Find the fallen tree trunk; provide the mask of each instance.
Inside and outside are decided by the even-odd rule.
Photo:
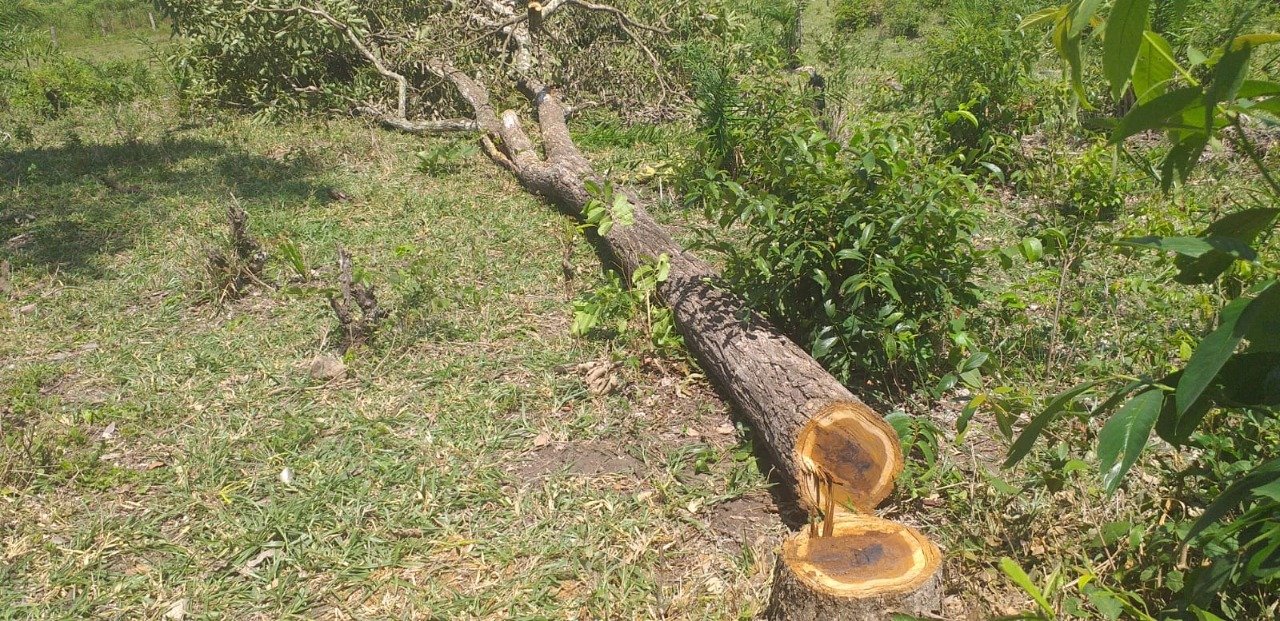
[[[682,248],[649,214],[642,201],[629,194],[634,223],[614,225],[601,239],[625,274],[666,254],[670,263],[669,277],[657,288],[660,299],[672,309],[677,326],[709,377],[760,433],[780,474],[797,487],[799,500],[809,512],[825,512],[817,500],[819,480],[834,484],[836,501],[869,512],[889,494],[903,464],[896,432],[792,341],[781,334],[734,295],[716,284],[716,272],[698,257]],[[514,113],[504,113],[499,137],[509,150],[503,163],[529,188],[572,216],[581,217],[590,198],[586,181],[602,181],[571,140],[558,99],[538,85],[530,85],[528,96],[535,101],[547,158],[539,158]]]
[[[633,194],[626,194],[632,206],[633,223],[612,226],[601,239],[621,269],[629,275],[645,263],[667,255],[670,266],[668,279],[657,288],[660,299],[672,309],[678,329],[710,378],[757,430],[779,473],[794,489],[802,507],[812,516],[821,516],[823,525],[795,535],[782,547],[770,615],[776,619],[885,619],[890,611],[927,615],[941,606],[936,574],[940,556],[936,547],[913,529],[853,512],[871,512],[890,492],[903,464],[899,440],[893,429],[813,359],[730,292],[716,285],[716,274],[709,265],[677,244]],[[497,124],[491,111],[476,114],[488,132],[484,142],[491,158],[515,174],[525,188],[546,198],[566,213],[581,218],[592,198],[586,183],[602,181],[572,141],[565,122],[565,112],[555,95],[536,82],[526,82],[523,89],[537,111],[545,158],[538,154],[515,113],[508,110]],[[476,85],[464,76],[454,76],[461,92],[473,92]]]

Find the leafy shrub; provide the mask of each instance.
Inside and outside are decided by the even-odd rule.
[[[940,146],[946,154],[956,154],[969,170],[977,170],[977,165],[985,163],[1004,168],[1012,159],[1012,135],[1036,123],[1042,102],[1030,77],[1033,64],[1040,56],[1036,45],[1026,34],[1013,29],[1014,24],[998,27],[964,17],[952,18],[947,32],[929,38],[925,56],[903,76],[905,91],[910,98],[933,109]]]
[[[707,245],[725,256],[727,279],[757,307],[774,319],[839,377],[885,379],[904,389],[946,363],[955,343],[947,340],[956,310],[975,302],[975,289],[969,281],[975,261],[969,239],[977,217],[967,206],[977,199],[973,183],[951,166],[933,162],[916,147],[912,127],[870,124],[852,129],[845,149],[817,129],[807,106],[785,87],[766,85],[742,99],[757,102],[757,108],[738,110],[731,124],[740,156],[738,171],[724,171],[711,159],[706,173],[691,183],[691,196],[703,206],[706,217],[737,242],[709,241]]]
[[[832,8],[835,21],[838,26],[849,30],[856,31],[879,25],[882,19],[883,4],[882,0],[837,0]]]
[[[658,286],[667,280],[670,268],[669,257],[663,254],[655,262],[642,265],[632,273],[631,287],[624,287],[618,274],[611,271],[603,285],[578,297],[573,303],[574,317],[571,331],[576,337],[596,334],[634,343],[644,341],[656,352],[672,354],[683,349],[683,340],[677,331],[671,310],[657,302],[656,293]]]
[[[914,38],[919,36],[922,28],[928,17],[928,13],[918,0],[889,0],[883,15],[884,28],[890,35],[903,37]]]
[[[41,65],[31,70],[19,73],[11,89],[9,99],[13,105],[39,111],[46,114],[55,115],[72,108],[93,105],[121,103],[131,101],[154,92],[156,81],[145,64],[127,61],[114,61],[102,63],[93,63],[67,56],[58,55],[48,59]]]

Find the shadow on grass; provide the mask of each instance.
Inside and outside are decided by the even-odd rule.
[[[256,204],[305,200],[316,195],[320,187],[307,180],[317,167],[310,161],[278,161],[213,141],[183,138],[107,145],[77,143],[0,153],[0,258],[10,258],[14,265],[48,269],[77,278],[91,278],[103,275],[102,257],[134,247],[144,239],[163,236],[185,203],[230,200],[231,195]]]

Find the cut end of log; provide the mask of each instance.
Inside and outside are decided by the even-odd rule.
[[[799,433],[795,447],[797,464],[806,471],[810,480],[798,482],[801,499],[810,509],[830,514],[829,505],[851,505],[864,512],[869,512],[888,496],[903,467],[903,460],[899,439],[894,429],[866,405],[852,401],[835,403],[819,411]]]
[[[765,617],[776,620],[801,621],[882,621],[897,613],[920,616],[931,615],[939,609],[941,600],[939,569],[941,558],[939,550],[915,529],[876,517],[842,514],[835,518],[833,533],[828,536],[817,536],[803,530],[785,541],[777,565],[771,603]]]
[[[834,597],[849,598],[880,597],[914,591],[931,578],[940,566],[941,555],[937,547],[913,528],[876,517],[842,514],[834,519],[834,532],[829,536],[814,536],[803,530],[789,538],[783,545],[782,557],[788,568],[808,587]]]

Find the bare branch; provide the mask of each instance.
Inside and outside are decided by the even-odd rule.
[[[596,12],[604,12],[612,14],[624,25],[624,30],[629,27],[664,35],[672,33],[669,29],[652,26],[639,22],[634,19],[624,11],[612,6],[590,2],[585,0],[553,0],[544,6],[542,13],[547,16],[564,5],[572,5]]]

